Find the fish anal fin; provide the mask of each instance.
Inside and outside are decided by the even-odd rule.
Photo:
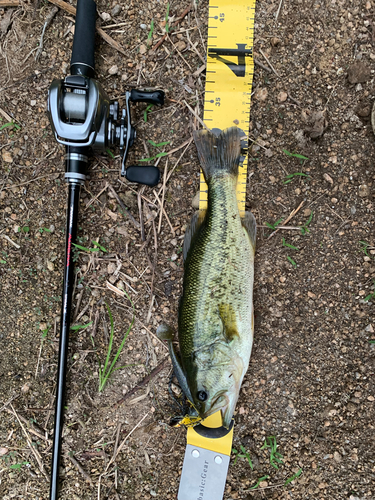
[[[221,319],[223,324],[224,330],[223,332],[227,342],[229,343],[239,336],[237,325],[236,315],[233,306],[230,304],[219,304],[219,315]]]
[[[246,232],[255,251],[256,243],[256,236],[257,228],[256,221],[254,216],[251,212],[247,211],[245,214],[244,218],[241,219],[241,222]]]
[[[206,210],[200,210],[194,214],[187,229],[186,229],[183,247],[183,258],[185,262],[190,248],[195,238],[205,219]]]

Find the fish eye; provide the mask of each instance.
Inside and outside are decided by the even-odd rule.
[[[207,400],[208,396],[206,392],[204,391],[198,391],[197,396],[198,400],[203,402]]]

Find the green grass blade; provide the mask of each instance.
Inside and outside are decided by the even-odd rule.
[[[261,482],[269,478],[271,476],[267,475],[265,476],[264,476],[258,479],[257,483],[252,487],[249,488],[250,490],[255,489],[259,486]]]
[[[107,250],[101,245],[97,242],[96,241],[92,241],[93,245],[99,248],[102,252],[107,253],[108,253],[108,250]],[[94,251],[94,249],[91,249],[91,251]]]
[[[300,468],[294,475],[289,478],[288,478],[284,484],[285,487],[287,485],[295,479],[299,477],[302,473],[302,468]]]

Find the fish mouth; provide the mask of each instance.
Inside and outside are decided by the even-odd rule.
[[[222,419],[222,424],[226,429],[230,429],[229,428],[236,405],[237,401],[237,397],[232,396],[227,393],[223,393],[218,395],[214,402],[208,411],[204,412],[203,419],[204,419],[218,411],[221,411]]]

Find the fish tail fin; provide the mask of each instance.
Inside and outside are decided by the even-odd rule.
[[[216,174],[227,172],[237,177],[241,153],[241,132],[239,128],[235,127],[231,127],[222,131],[218,137],[211,132],[206,130],[195,131],[193,135],[197,149],[200,162],[206,181]]]

